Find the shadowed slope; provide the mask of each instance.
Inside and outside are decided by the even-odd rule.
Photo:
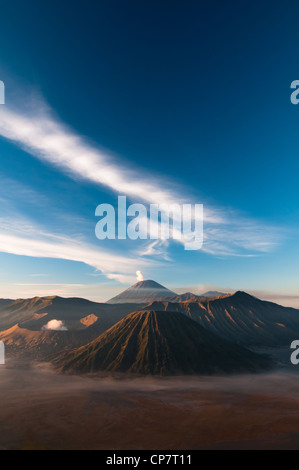
[[[109,305],[105,303],[99,303],[80,298],[64,298],[57,296],[51,296],[47,297],[36,297],[29,299],[18,299],[0,308],[0,331],[7,330],[17,324],[25,328],[39,331],[49,321],[53,319],[60,320],[64,322],[68,329],[80,329],[85,328],[81,320],[88,316],[93,315],[98,317],[99,321],[103,326],[103,331],[109,328],[127,314],[136,310],[137,306],[127,303],[124,305]]]
[[[0,299],[0,308],[10,304],[15,301],[11,299]]]
[[[244,372],[254,372],[271,365],[267,359],[223,340],[203,329],[200,325],[181,314],[173,312],[143,311],[130,314],[98,338],[85,346],[67,355],[60,356],[56,362],[59,369],[65,372],[93,372],[97,371],[118,372],[127,372],[138,374],[171,375],[202,374]]]
[[[0,340],[5,342],[7,356],[24,356],[37,359],[46,359],[48,356],[63,350],[69,350],[86,344],[96,338],[131,312],[138,306],[129,304],[121,305],[110,305],[92,302],[84,299],[76,298],[63,298],[55,296],[49,297],[37,297],[30,299],[18,299],[0,308]],[[52,320],[62,321],[68,331],[43,331],[43,327]]]
[[[269,302],[260,300],[244,292],[237,292],[235,294],[216,299],[206,299],[205,301],[172,303],[164,302],[153,302],[143,308],[147,309],[171,311],[177,311],[183,313],[197,322],[206,329],[214,333],[227,340],[246,346],[259,346],[263,347],[268,346],[274,347],[279,346],[289,345],[299,333],[299,310],[288,308]]]
[[[30,359],[45,360],[50,359],[53,355],[63,351],[70,351],[75,348],[88,343],[97,337],[104,331],[95,324],[82,330],[63,331],[55,330],[38,331],[26,329],[16,325],[9,329],[0,332],[0,341],[4,342],[7,357],[14,357]]]

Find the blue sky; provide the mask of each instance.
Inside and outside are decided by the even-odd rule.
[[[253,1],[142,1],[21,1],[13,0],[1,4],[0,57],[0,78],[6,85],[6,104],[0,107],[0,297],[21,297],[55,294],[105,300],[134,282],[136,270],[177,291],[192,290],[198,293],[213,287],[228,291],[242,289],[285,304],[299,306],[298,282],[299,250],[298,236],[299,202],[298,186],[299,108],[290,103],[290,83],[298,78],[298,2]],[[98,241],[95,236],[95,207],[102,203],[116,204],[118,195],[127,195],[129,202],[149,202],[157,190],[176,202],[204,203],[205,209],[205,241],[202,251],[187,252],[179,243],[153,244],[148,241]]]

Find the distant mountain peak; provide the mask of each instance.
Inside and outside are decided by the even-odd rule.
[[[153,280],[144,280],[138,282],[107,302],[111,304],[125,303],[129,303],[146,304],[155,300],[168,300],[172,298],[178,294],[168,289],[162,285]]]
[[[238,291],[233,294],[232,293],[232,297],[239,299],[242,299],[247,300],[251,299],[260,300],[250,294],[249,294],[244,291]]]
[[[208,298],[219,297],[229,295],[226,293],[215,291],[209,291],[207,292],[206,292],[202,294],[200,294],[200,297],[204,297]]]

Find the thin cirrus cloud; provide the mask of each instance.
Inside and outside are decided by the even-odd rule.
[[[10,140],[36,158],[53,165],[61,171],[76,179],[82,179],[105,186],[118,194],[125,194],[132,199],[137,198],[149,203],[170,204],[186,202],[190,202],[186,196],[177,201],[177,188],[171,185],[171,181],[167,179],[168,185],[160,178],[155,177],[150,180],[145,178],[137,171],[129,170],[119,162],[115,163],[109,155],[92,146],[53,116],[52,112],[40,101],[36,101],[33,112],[26,112],[13,109],[6,106],[1,109],[0,120],[0,135]],[[240,215],[235,211],[229,211],[219,208],[204,207],[204,244],[202,250],[213,255],[238,256],[254,256],[272,250],[281,240],[282,234],[280,229]],[[44,249],[50,254],[46,244],[40,241],[40,252]],[[90,260],[89,252],[82,247],[85,259]],[[63,255],[62,250],[56,249],[52,246],[53,250],[59,257]],[[8,246],[13,249],[12,239]],[[104,271],[107,267],[98,267]],[[111,277],[119,275],[111,273]]]
[[[160,264],[157,261],[149,260],[135,256],[123,256],[116,253],[103,250],[96,246],[75,240],[71,237],[48,233],[35,224],[25,220],[17,224],[11,219],[6,219],[0,218],[0,252],[29,257],[44,258],[52,258],[80,262],[88,265],[100,271],[109,279],[113,279],[123,283],[131,282],[135,280],[134,274],[136,270],[136,266],[140,266],[144,269]]]
[[[47,112],[43,106],[36,110],[32,116],[11,110],[7,106],[1,110],[0,119],[0,135],[14,142],[34,156],[58,167],[69,175],[104,185],[118,193],[140,198],[147,202],[173,203],[175,199],[170,190],[160,189],[160,184],[156,185],[151,182],[146,181],[137,174],[122,167],[118,164],[111,162],[111,157],[98,150],[93,148],[81,138],[68,129],[65,125],[54,118]]]

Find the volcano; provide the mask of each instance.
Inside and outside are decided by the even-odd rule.
[[[150,311],[140,311],[130,314],[92,342],[66,355],[61,355],[56,361],[56,366],[63,372],[72,372],[87,373],[99,371],[128,373],[146,375],[204,375],[227,373],[254,372],[270,367],[270,362],[266,357],[258,355],[242,347],[226,341],[207,331],[196,322],[177,312]]]
[[[145,304],[154,301],[170,301],[173,297],[177,296],[177,294],[158,283],[152,280],[146,280],[138,282],[115,297],[106,302],[110,304],[131,303],[140,304]]]

